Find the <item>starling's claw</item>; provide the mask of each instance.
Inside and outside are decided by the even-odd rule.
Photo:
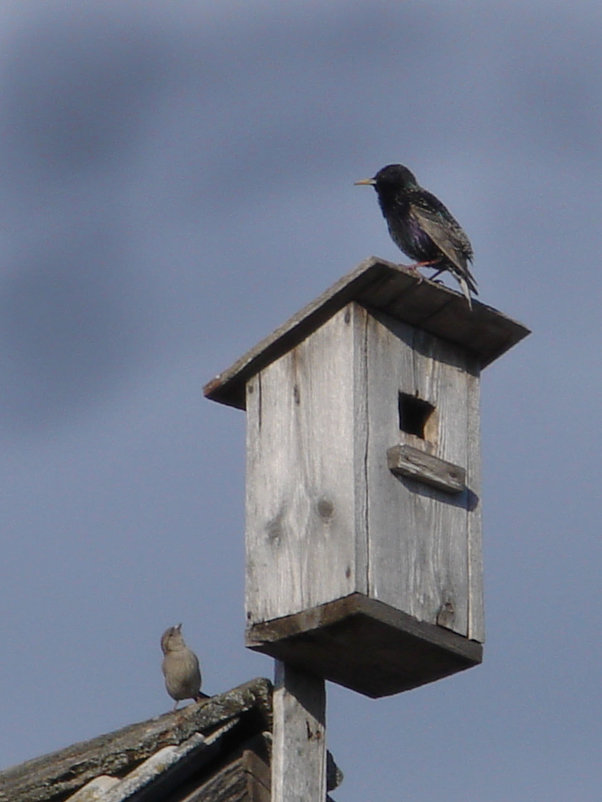
[[[420,272],[418,268],[420,264],[415,264],[407,265],[401,264],[400,267],[409,270],[417,276],[418,280],[418,285],[424,281],[424,276]]]

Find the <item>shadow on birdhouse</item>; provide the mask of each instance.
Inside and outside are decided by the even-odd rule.
[[[482,585],[479,420],[479,371],[528,334],[526,327],[477,302],[471,312],[459,293],[417,277],[415,272],[371,257],[355,269],[205,387],[206,397],[247,411],[246,590],[246,646],[375,698],[409,689],[481,663],[484,628]]]

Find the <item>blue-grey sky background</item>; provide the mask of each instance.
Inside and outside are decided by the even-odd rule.
[[[482,408],[487,641],[483,666],[412,692],[377,701],[328,685],[328,743],[346,776],[336,799],[433,801],[598,800],[602,784],[600,542],[600,335],[602,227],[602,6],[588,1],[326,2],[267,0],[260,2],[13,2],[0,8],[0,395],[2,516],[0,710],[0,767],[163,713],[171,707],[160,674],[159,638],[165,627],[183,620],[185,637],[201,658],[207,693],[220,692],[258,675],[272,676],[272,662],[243,647],[244,413],[203,399],[203,384],[368,255],[403,260],[390,240],[373,191],[352,184],[390,162],[403,162],[450,207],[472,239],[481,299],[532,328],[533,334],[483,373]]]

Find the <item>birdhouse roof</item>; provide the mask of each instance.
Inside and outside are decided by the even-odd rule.
[[[443,285],[419,276],[415,270],[370,256],[264,339],[226,370],[219,374],[204,387],[205,397],[241,409],[245,409],[245,384],[251,377],[302,341],[348,303],[354,301],[366,307],[383,312],[402,322],[416,327],[465,348],[476,356],[482,368],[495,360],[528,334],[529,329],[493,308],[474,300],[471,312],[463,295]]]

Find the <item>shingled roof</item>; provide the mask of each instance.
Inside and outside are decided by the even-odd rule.
[[[260,678],[177,711],[144,721],[34,759],[0,772],[0,802],[134,802],[257,802],[270,802],[270,766],[272,715],[272,685],[267,679]],[[329,755],[329,789],[340,783],[342,776]]]

